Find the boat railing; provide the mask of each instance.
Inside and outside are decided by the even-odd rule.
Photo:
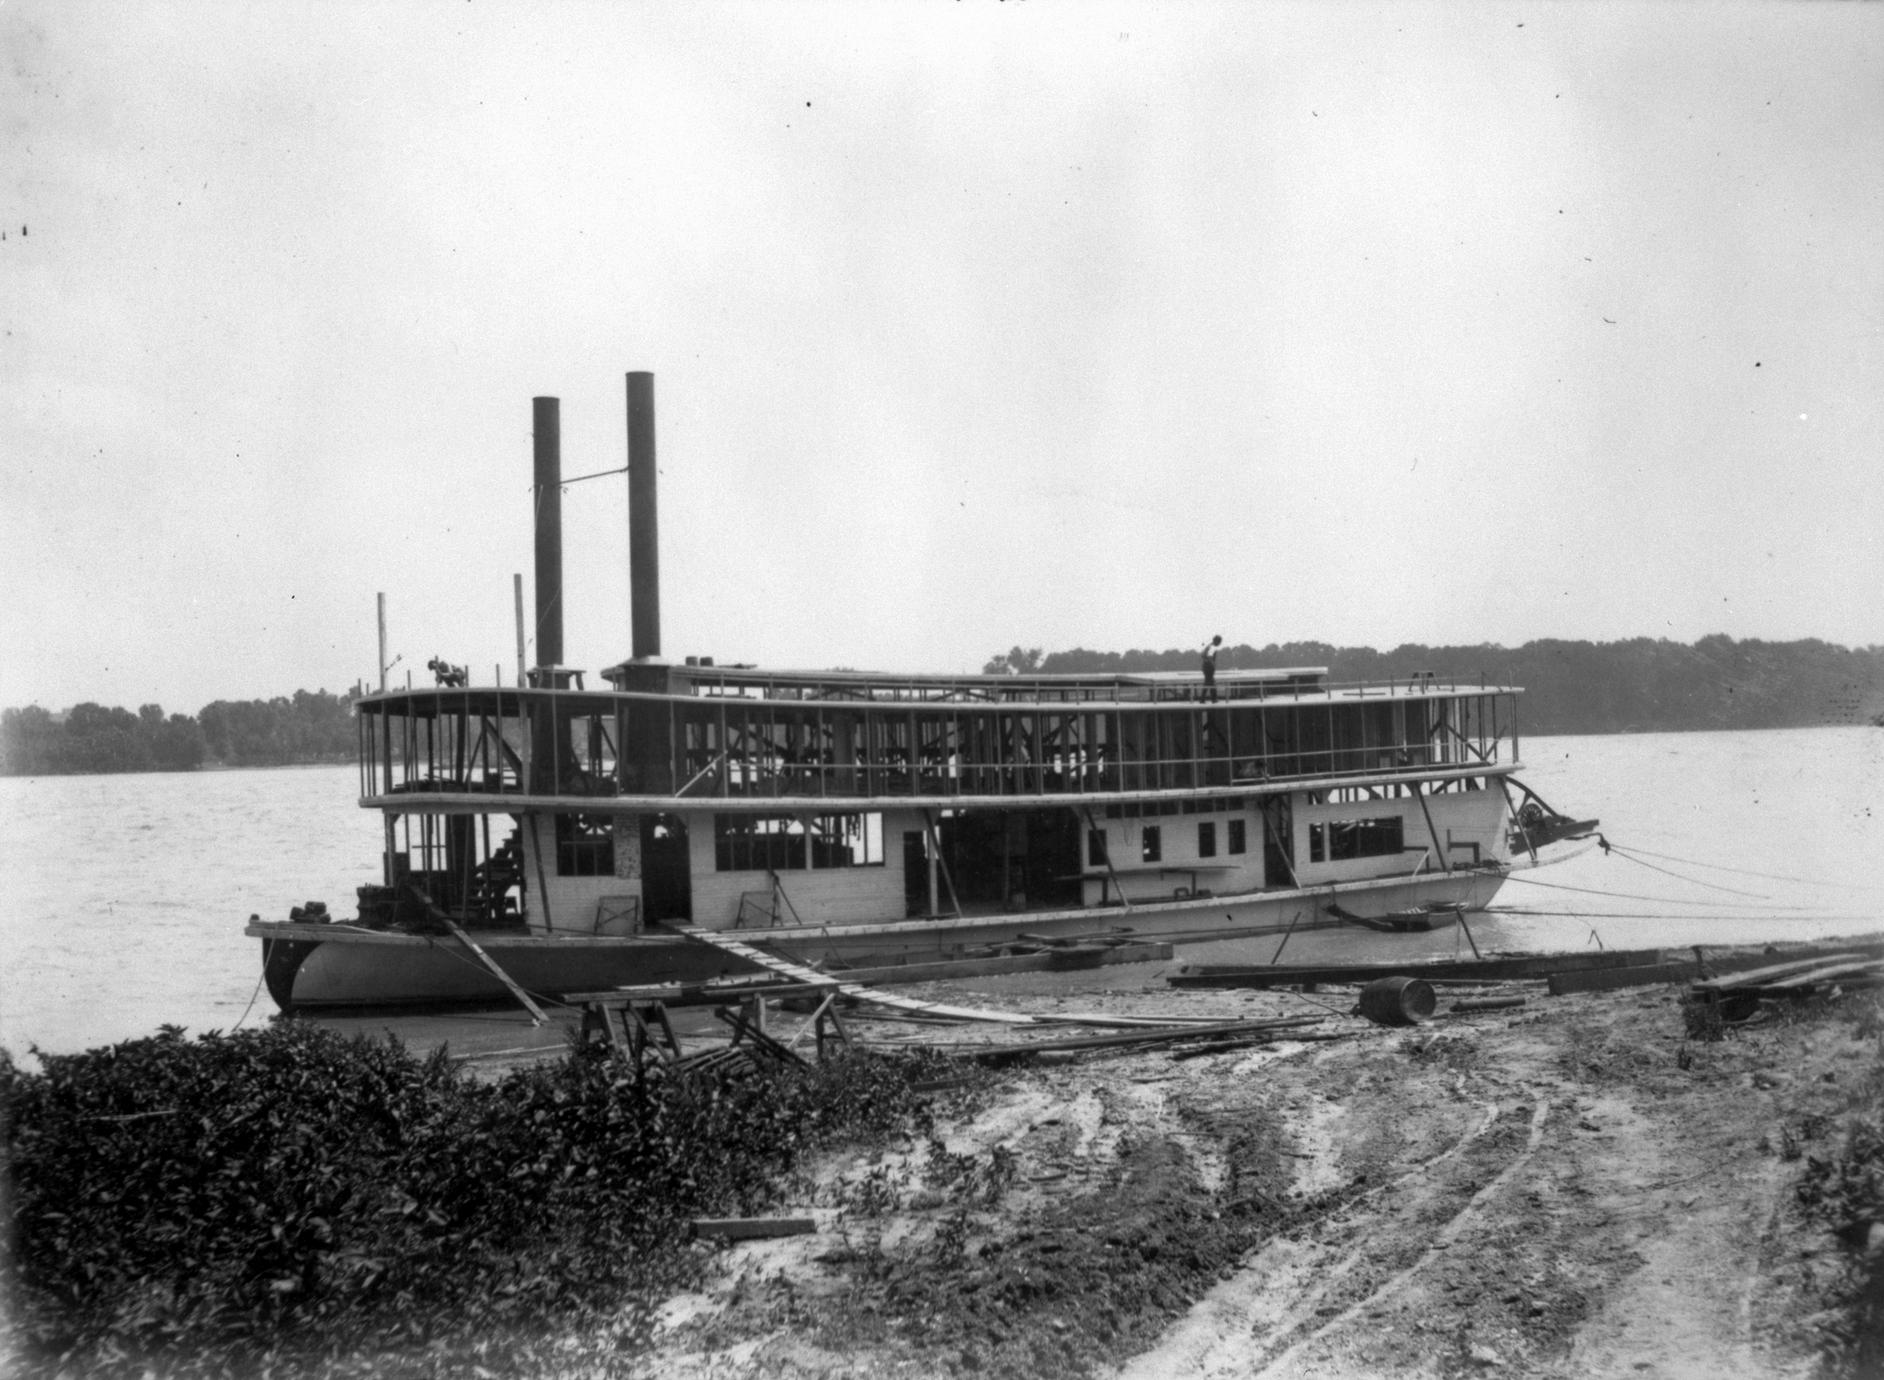
[[[403,689],[367,697],[360,706],[366,715],[395,714],[424,717],[468,713],[490,717],[514,717],[534,706],[557,706],[564,713],[602,713],[624,701],[661,701],[684,704],[705,699],[811,708],[825,704],[978,704],[1019,711],[1036,705],[1047,712],[1072,704],[1092,706],[1154,704],[1176,707],[1188,704],[1266,702],[1316,702],[1332,698],[1415,700],[1473,694],[1516,694],[1522,688],[1427,670],[1397,677],[1337,681],[1290,671],[1277,678],[1246,680],[1231,670],[1219,673],[1213,687],[1206,688],[1199,673],[1168,673],[1100,678],[1069,685],[1022,677],[872,679],[858,684],[743,681],[731,686],[694,681],[686,691],[662,693],[639,690],[592,690],[552,686],[442,686]]]
[[[856,682],[806,682],[796,679],[744,678],[731,682],[693,680],[691,698],[777,701],[788,704],[840,703],[981,704],[1009,706],[1038,705],[1049,708],[1073,704],[1299,701],[1329,697],[1416,699],[1476,692],[1507,693],[1517,688],[1428,671],[1397,677],[1330,682],[1324,676],[1289,673],[1248,680],[1235,671],[1221,671],[1207,690],[1200,674],[1167,672],[1063,682],[1028,677],[947,679],[942,677],[878,678]]]
[[[1099,757],[1036,762],[951,760],[917,770],[902,761],[780,764],[722,751],[697,767],[677,792],[648,792],[681,801],[835,798],[979,798],[1104,795],[1176,791],[1204,792],[1261,786],[1275,788],[1299,781],[1419,779],[1443,772],[1455,774],[1498,764],[1502,757],[1496,741],[1468,752],[1444,742],[1390,750],[1345,748],[1277,752],[1262,756]],[[586,777],[544,782],[544,790],[526,791],[515,777],[492,777],[482,780],[421,780],[393,784],[391,795],[416,798],[447,793],[497,797],[546,795],[573,801],[631,794],[617,783]]]
[[[359,717],[363,797],[433,793],[578,798],[624,795],[695,799],[1031,796],[1184,790],[1386,775],[1495,764],[1505,744],[1516,759],[1515,692],[1485,691],[1448,697],[1417,713],[1388,701],[1432,693],[1437,677],[1410,682],[1365,682],[1297,707],[1205,702],[1139,707],[990,706],[855,710],[808,705],[787,708],[762,700],[705,702],[693,697],[553,689],[508,691],[501,710],[486,691],[457,687],[380,700]]]

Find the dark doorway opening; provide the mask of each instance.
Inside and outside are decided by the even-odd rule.
[[[1265,885],[1272,887],[1292,887],[1296,885],[1292,868],[1292,806],[1287,796],[1272,796],[1262,801],[1261,810],[1263,824]]]
[[[669,921],[690,922],[692,917],[689,850],[686,823],[680,816],[662,813],[643,816],[641,820],[641,842],[644,921],[651,924]]]
[[[1078,907],[1082,900],[1081,884],[1083,829],[1077,814],[1064,808],[1026,811],[968,811],[944,816],[940,822],[942,854],[962,908],[986,913],[998,910],[1034,910]]]

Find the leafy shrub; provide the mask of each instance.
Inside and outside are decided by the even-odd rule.
[[[1847,1248],[1843,1277],[1835,1289],[1836,1319],[1828,1328],[1828,1374],[1871,1376],[1884,1372],[1884,1254],[1873,1245],[1875,1232],[1884,1226],[1884,1047],[1849,1088],[1849,1116],[1842,1139],[1827,1158],[1809,1154],[1797,1191],[1800,1204],[1834,1233]],[[1838,1013],[1854,1020],[1853,1039],[1873,1040],[1879,1027],[1879,1004],[1868,1000]],[[1826,1118],[1814,1116],[1801,1132],[1807,1139],[1823,1128]]]
[[[24,1073],[0,1052],[0,1094],[14,1244],[0,1264],[17,1340],[33,1372],[139,1373],[154,1359],[176,1374],[238,1371],[336,1356],[339,1337],[364,1348],[396,1348],[544,1327],[591,1309],[659,1298],[684,1282],[694,1257],[679,1248],[681,1218],[755,1211],[769,1204],[775,1180],[805,1150],[842,1132],[880,1133],[910,1118],[909,1073],[888,1060],[854,1054],[807,1073],[731,1084],[632,1074],[584,1051],[488,1085],[464,1077],[441,1055],[418,1060],[396,1043],[347,1039],[290,1021],[265,1030],[184,1040],[181,1030],[71,1056],[41,1055],[43,1073]]]

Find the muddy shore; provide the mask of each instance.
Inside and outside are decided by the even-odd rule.
[[[932,1094],[933,1130],[889,1146],[824,1155],[789,1185],[787,1213],[817,1219],[814,1235],[694,1248],[713,1256],[712,1288],[671,1300],[647,1373],[681,1377],[1082,1376],[1796,1376],[1814,1373],[1825,1342],[1827,1291],[1850,1251],[1795,1201],[1805,1157],[1830,1152],[1855,1088],[1881,1057],[1875,998],[1861,993],[1796,1014],[1763,1014],[1717,1042],[1689,1039],[1675,985],[1560,997],[1521,983],[1522,1008],[1447,1015],[1452,998],[1486,989],[1442,991],[1439,1014],[1421,1026],[1388,1029],[1354,1017],[1351,987],[1303,993],[1172,989],[1166,964],[1081,972],[963,980],[901,991],[917,997],[1014,1011],[1215,1018],[1324,1016],[1323,1022],[1265,1044],[1210,1051],[1155,1049],[1036,1055]],[[1009,1030],[857,1019],[852,1032],[873,1047],[945,1044],[961,1052],[1014,1038]],[[485,1060],[525,1057],[506,1017],[484,1032]]]

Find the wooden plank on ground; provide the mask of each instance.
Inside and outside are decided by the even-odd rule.
[[[742,1038],[769,1053],[782,1062],[800,1067],[807,1067],[807,1061],[803,1057],[762,1030],[742,1012],[732,1008],[721,1008],[715,1011],[715,1016],[734,1030],[734,1044],[738,1043]]]
[[[816,1232],[818,1228],[814,1218],[741,1218],[727,1219],[695,1218],[691,1223],[695,1237],[703,1239],[740,1240],[778,1237]]]
[[[1182,972],[1199,976],[1232,976],[1273,970],[1308,972],[1334,967],[1370,976],[1395,975],[1409,971],[1438,976],[1532,976],[1542,978],[1551,972],[1600,967],[1636,966],[1667,961],[1668,955],[1663,949],[1635,950],[1591,949],[1558,953],[1523,953],[1499,955],[1476,960],[1466,959],[1428,961],[1412,960],[1402,964],[1376,962],[1342,965],[1187,964]],[[1462,970],[1493,969],[1484,975]]]
[[[1174,987],[1215,988],[1268,987],[1309,983],[1366,982],[1382,976],[1416,976],[1424,978],[1481,978],[1504,979],[1543,978],[1555,972],[1638,966],[1663,962],[1666,955],[1660,949],[1633,951],[1606,950],[1587,953],[1548,955],[1528,954],[1472,960],[1334,965],[1194,965],[1166,978]]]
[[[1549,995],[1560,996],[1585,992],[1603,991],[1661,983],[1678,983],[1690,981],[1698,976],[1698,965],[1691,960],[1684,963],[1654,964],[1611,969],[1594,969],[1550,974],[1547,979]]]
[[[1124,1048],[1193,1039],[1239,1036],[1255,1037],[1322,1023],[1327,1019],[1321,1015],[1263,1020],[1230,1022],[1212,1025],[1137,1031],[1130,1033],[1051,1040],[987,1047],[966,1052],[978,1060],[1001,1060],[1053,1052],[1078,1052],[1111,1048]]]
[[[1700,992],[1716,993],[1744,987],[1768,985],[1775,979],[1834,964],[1860,960],[1865,956],[1848,952],[1824,954],[1809,958],[1769,965],[1717,978],[1697,981],[1693,988]]]
[[[794,980],[784,980],[773,974],[763,974],[764,981],[716,979],[698,983],[633,986],[564,994],[561,1000],[570,1005],[604,1005],[620,1007],[626,1004],[647,1005],[658,1003],[668,1007],[728,1004],[753,997],[810,996],[821,990],[835,990],[839,985],[835,978],[819,984],[809,984]]]
[[[1054,970],[1064,959],[1049,951],[1033,954],[880,966],[844,970],[830,976],[849,982],[871,985],[897,985],[970,977],[993,976]],[[1175,954],[1174,946],[1167,943],[1110,945],[1099,961],[1099,967],[1138,962],[1169,961]]]
[[[1760,985],[1767,990],[1789,991],[1855,975],[1884,971],[1884,960],[1871,959],[1832,964]]]

